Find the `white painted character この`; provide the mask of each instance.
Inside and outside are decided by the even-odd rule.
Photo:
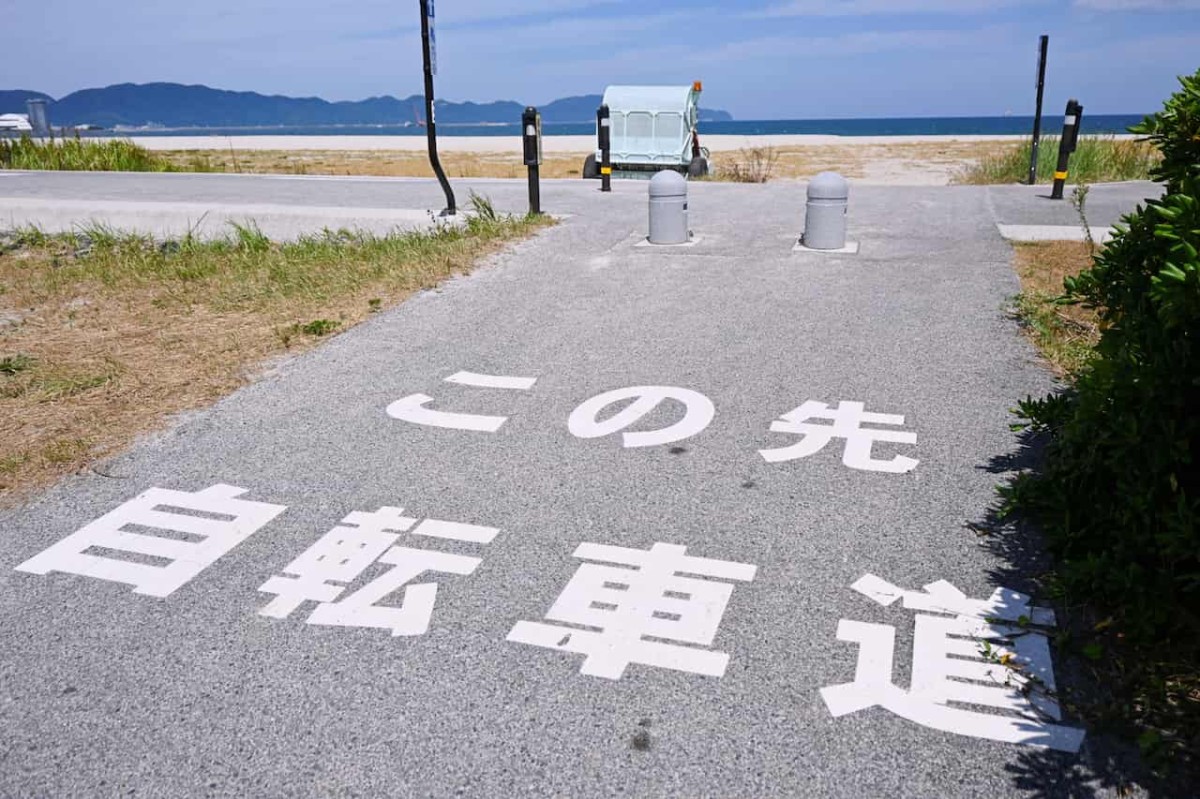
[[[705,429],[716,415],[713,403],[702,394],[685,388],[661,386],[635,386],[605,392],[584,402],[573,411],[568,420],[568,429],[575,437],[588,439],[606,436],[625,430],[653,411],[665,400],[671,400],[684,405],[684,416],[669,426],[657,430],[626,432],[622,433],[623,446],[627,448],[645,447],[667,444],[693,436]],[[615,413],[601,420],[602,413],[607,407],[633,400]]]
[[[497,432],[509,417],[460,413],[436,410],[428,407],[435,399],[425,394],[411,394],[391,403],[386,410],[387,415],[398,420],[418,425],[483,432]],[[536,378],[488,375],[463,371],[445,378],[445,382],[485,389],[528,391],[535,384]]]

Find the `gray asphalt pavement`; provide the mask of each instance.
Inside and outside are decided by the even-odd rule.
[[[689,211],[698,243],[686,248],[644,248],[646,183],[621,182],[606,196],[592,183],[561,181],[543,185],[543,206],[563,222],[495,257],[487,267],[383,313],[114,459],[98,474],[69,478],[26,506],[0,513],[0,794],[10,796],[334,796],[697,795],[892,796],[1114,795],[1093,735],[1074,753],[962,734],[1010,717],[976,704],[943,726],[870,704],[835,717],[820,689],[855,681],[860,645],[843,633],[856,621],[896,628],[894,684],[923,707],[935,704],[907,691],[930,642],[913,631],[918,618],[969,619],[968,606],[941,599],[941,616],[876,601],[850,587],[869,573],[911,592],[944,579],[975,600],[1002,586],[1026,591],[1031,564],[1009,562],[963,525],[982,522],[1019,450],[1009,411],[1023,396],[1050,391],[1054,380],[1004,310],[1018,286],[997,222],[1028,222],[1022,188],[853,188],[849,228],[858,256],[792,252],[803,218],[804,186],[692,184]],[[0,197],[347,207],[440,208],[432,181],[198,176],[10,174],[0,177]],[[809,456],[772,462],[759,453],[821,438],[771,427],[808,402],[865,404],[868,428],[915,433],[916,441],[876,441],[872,459],[916,458],[916,467],[895,473],[847,467],[841,437]],[[143,512],[93,527],[73,544],[111,564],[98,576],[79,576],[81,557],[37,555],[151,488],[193,493],[224,484],[246,490],[238,499],[287,510],[209,500],[208,516],[176,509],[174,534],[146,529],[165,518]],[[620,401],[592,417],[584,402],[630,386],[683,388],[703,398],[658,403],[624,432],[693,426],[650,446],[622,446]],[[454,181],[464,201],[468,187],[514,212],[524,207],[522,181]],[[354,518],[332,539],[324,538],[348,514],[385,508],[494,530]],[[1144,184],[1094,188],[1095,207],[1136,203]],[[507,417],[495,432],[436,426],[466,422],[440,413]],[[641,571],[611,572],[584,565],[606,557],[641,562]],[[396,547],[355,573],[356,559],[377,542]],[[537,379],[503,389],[461,373]],[[968,663],[970,643],[962,638],[950,665]],[[165,494],[149,500],[169,509],[190,500]],[[855,696],[882,698],[879,679]],[[1070,717],[1027,727],[1077,727]],[[1004,615],[1007,600],[974,620]],[[878,659],[857,667],[869,680]],[[296,561],[321,540],[330,547]],[[273,604],[293,591],[295,607]]]

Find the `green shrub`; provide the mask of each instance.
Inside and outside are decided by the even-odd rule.
[[[1163,110],[1133,130],[1150,136],[1164,156],[1155,176],[1169,183],[1166,195],[1126,217],[1114,240],[1096,258],[1091,269],[1065,281],[1068,298],[1098,309],[1102,332],[1095,356],[1079,376],[1072,392],[1022,403],[1021,412],[1036,429],[1050,434],[1045,462],[1040,472],[1022,477],[1009,489],[1012,507],[1038,520],[1059,563],[1058,576],[1068,594],[1116,615],[1131,643],[1142,646],[1181,641],[1195,655],[1200,622],[1200,366],[1200,74],[1180,79],[1184,88],[1167,102]]]
[[[174,171],[167,161],[130,141],[122,139],[98,140],[76,138],[37,140],[24,136],[19,139],[0,139],[0,168],[33,170],[116,171],[136,171],[141,172]]]

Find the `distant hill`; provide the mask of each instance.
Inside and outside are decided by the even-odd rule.
[[[24,113],[26,100],[34,96],[49,100],[48,113],[52,125],[98,125],[104,127],[158,125],[170,127],[311,126],[369,124],[399,124],[423,118],[423,97],[417,94],[403,99],[385,95],[358,101],[330,102],[316,97],[298,98],[214,89],[206,86],[169,83],[126,84],[77,91],[57,100],[37,92],[22,90],[0,91],[0,113]],[[480,103],[436,101],[436,120],[440,123],[518,123],[524,104],[514,101]],[[589,95],[556,100],[540,108],[544,122],[587,122],[593,120],[602,95]],[[732,120],[727,112],[701,109],[701,121]]]
[[[52,101],[52,97],[36,91],[16,89],[18,90],[0,90],[0,114],[11,113],[26,113],[26,101],[30,99],[41,99]]]

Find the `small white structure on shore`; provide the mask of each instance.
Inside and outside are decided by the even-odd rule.
[[[21,114],[10,113],[8,114],[0,114],[0,131],[32,132],[33,129],[27,115]]]

